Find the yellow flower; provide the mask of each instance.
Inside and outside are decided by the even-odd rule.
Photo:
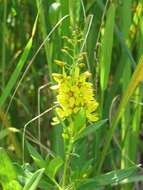
[[[87,81],[88,79],[91,75],[92,74],[87,71],[85,72],[80,74],[80,68],[76,66],[68,76],[65,71],[61,74],[55,73],[52,75],[54,79],[58,84],[51,88],[57,90],[57,101],[59,106],[60,107],[55,110],[58,115],[59,116],[53,118],[54,123],[58,123],[58,117],[61,118],[59,119],[63,120],[69,117],[72,117],[72,115],[77,113],[81,108],[84,108],[85,110],[87,120],[91,121],[93,122],[98,120],[98,117],[96,111],[98,106],[98,102],[96,100],[94,96],[94,92],[92,83]]]

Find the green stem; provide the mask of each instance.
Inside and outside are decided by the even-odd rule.
[[[72,150],[73,146],[73,138],[70,138],[67,150],[65,158],[64,169],[63,173],[62,188],[64,189],[68,178],[67,175],[68,167],[70,158],[70,154]]]
[[[63,190],[60,186],[56,181],[57,180],[53,180],[53,181],[59,190]]]

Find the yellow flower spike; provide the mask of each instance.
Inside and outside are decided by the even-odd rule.
[[[92,83],[88,82],[87,80],[91,75],[91,73],[87,71],[83,73],[80,73],[80,69],[77,65],[68,76],[64,69],[62,74],[57,74],[55,73],[52,75],[55,80],[58,84],[56,85],[58,86],[57,91],[57,102],[59,106],[56,110],[57,113],[62,120],[67,119],[65,118],[70,118],[81,110],[81,108],[85,109],[86,114],[85,115],[87,119],[88,120],[93,122],[98,120],[98,115],[97,117],[96,111],[98,107],[98,104],[94,96],[94,92]]]

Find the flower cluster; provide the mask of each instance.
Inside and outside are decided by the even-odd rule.
[[[57,91],[57,102],[59,106],[56,110],[57,113],[59,117],[54,117],[53,120],[53,124],[55,124],[59,123],[59,118],[63,120],[75,114],[82,108],[84,108],[86,117],[88,120],[93,122],[98,120],[98,117],[96,111],[98,106],[98,102],[95,99],[94,94],[93,87],[92,83],[87,81],[88,79],[91,75],[88,71],[85,72],[80,74],[80,69],[76,65],[76,67],[72,73],[68,75],[64,72],[62,73],[64,74],[53,73],[53,77],[54,79],[58,84],[52,87],[52,89],[56,89]]]

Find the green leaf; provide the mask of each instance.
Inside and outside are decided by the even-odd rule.
[[[40,183],[39,184],[39,188],[43,190],[54,189],[54,183],[51,184],[51,180],[49,183],[49,179],[48,181],[46,177],[45,179],[41,179]]]
[[[17,177],[17,175],[14,168],[12,163],[6,152],[3,148],[0,148],[0,181],[4,189],[11,190],[9,189],[14,190],[21,190],[21,188],[20,184],[16,181]],[[15,185],[16,183],[17,189],[14,189],[10,188],[14,182]]]
[[[32,158],[35,158],[43,160],[42,156],[41,156],[37,151],[31,144],[27,142],[27,144],[28,150]]]
[[[46,164],[45,159],[44,161],[42,157],[37,151],[31,144],[27,143],[28,150],[36,165],[40,168],[45,168],[46,166]]]
[[[101,71],[100,76],[101,88],[103,92],[107,87],[109,76],[111,61],[112,52],[113,42],[114,29],[115,17],[115,6],[112,2],[108,10],[107,14],[107,18],[105,26],[104,33],[102,41],[101,52],[100,52],[101,57],[100,66],[101,69],[99,70]]]
[[[27,59],[31,49],[33,40],[33,37],[35,33],[37,22],[37,16],[33,27],[32,34],[32,35],[25,47],[23,52],[18,63],[9,80],[6,86],[3,91],[2,95],[0,97],[0,106],[1,108],[4,104],[9,95],[10,95],[11,91],[16,83],[21,73],[21,69],[22,70],[25,63]]]
[[[59,157],[54,158],[53,160],[51,160],[46,169],[45,173],[52,179],[54,179],[55,176],[59,168],[63,165],[63,160]]]
[[[21,56],[21,57],[15,69],[8,82],[4,90],[3,89],[3,93],[0,98],[0,107],[2,107],[6,100],[9,95],[10,95],[11,91],[15,84],[18,78],[25,63],[29,54],[30,50],[32,46],[32,39],[31,37],[27,44],[22,55]]]
[[[78,133],[77,138],[76,136],[75,140],[79,140],[79,139],[84,137],[90,134],[91,133],[97,132],[95,131],[97,130],[107,122],[107,119],[103,120],[102,120],[95,123],[88,127],[84,128],[84,130],[80,133]]]
[[[57,2],[55,2],[50,5],[48,14],[50,23],[53,27],[57,22],[59,18],[60,14],[60,10],[61,4]]]
[[[8,183],[4,185],[4,190],[22,190],[22,186],[15,180],[13,180]]]
[[[3,148],[0,148],[0,176],[5,176],[4,182],[10,182],[8,181],[16,179],[16,174],[11,161],[6,152]],[[2,177],[1,178],[2,180]]]
[[[86,118],[85,111],[82,107],[79,112],[75,115],[73,121],[74,119],[74,125],[76,129],[77,130],[81,129],[85,124],[86,122]]]
[[[32,174],[32,175],[27,182],[23,189],[24,190],[36,190],[38,186],[39,182],[42,177],[43,174],[45,170],[44,168],[37,170],[36,172]]]
[[[86,190],[90,189],[90,190],[101,187],[109,185],[118,185],[118,183],[119,183],[124,180],[124,181],[128,179],[129,177],[134,176],[137,171],[139,168],[138,166],[134,166],[129,168],[128,169],[116,170],[110,172],[93,178],[89,179],[81,180],[80,182],[80,186],[79,184],[78,190],[84,189]]]
[[[126,179],[118,183],[121,184],[125,184],[130,183],[137,182],[141,181],[139,182],[143,181],[143,175],[136,175],[129,177]]]

